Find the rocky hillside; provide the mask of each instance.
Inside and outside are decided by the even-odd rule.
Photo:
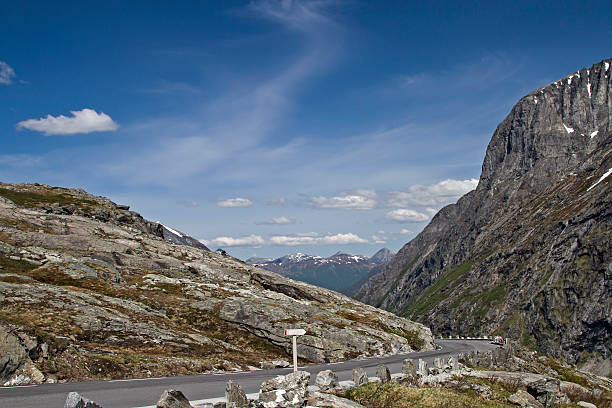
[[[236,259],[189,245],[177,245],[167,241],[159,223],[149,222],[127,208],[76,189],[66,189],[33,184],[0,185],[0,383],[9,385],[84,379],[158,376],[226,370],[247,369],[262,362],[286,357],[291,343],[282,333],[286,327],[306,328],[308,334],[299,338],[298,352],[303,361],[322,362],[420,349],[433,349],[430,330],[421,325],[360,303],[337,293],[291,280],[244,263]]]
[[[428,324],[438,333],[507,335],[548,353],[586,364],[587,368],[606,374],[612,371],[612,243],[612,113],[612,60],[605,60],[539,89],[522,98],[495,131],[487,149],[477,189],[465,195],[455,204],[443,208],[417,237],[403,247],[382,272],[370,279],[357,293],[356,298]]]
[[[389,249],[383,248],[370,258],[362,255],[355,255],[341,251],[329,257],[325,258],[320,256],[297,253],[284,256],[276,259],[264,258],[249,258],[244,262],[254,265],[290,278],[340,292],[351,297],[357,290],[371,275],[373,269],[388,262],[395,255]]]

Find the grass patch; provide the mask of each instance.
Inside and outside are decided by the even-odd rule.
[[[36,268],[36,266],[26,261],[22,260],[17,260],[11,259],[5,255],[0,255],[0,267],[2,272],[11,273],[25,274]]]
[[[31,208],[47,204],[59,203],[61,205],[71,205],[83,207],[88,207],[97,206],[97,203],[93,200],[82,198],[78,198],[68,193],[63,189],[55,189],[42,193],[30,191],[20,191],[4,188],[0,188],[0,195],[12,201],[18,205]]]
[[[451,289],[458,285],[461,279],[471,268],[475,263],[475,261],[469,261],[454,267],[449,270],[440,277],[412,302],[408,303],[401,313],[402,316],[415,317],[422,316],[432,309],[442,301],[447,298]]]
[[[438,388],[405,386],[392,382],[384,384],[376,383],[369,383],[346,392],[345,396],[350,399],[359,403],[369,408],[403,408],[407,407],[416,408],[444,408],[448,407],[465,408],[482,408],[511,407],[511,405],[498,401],[493,401],[485,400],[472,391],[461,391],[445,388]]]
[[[398,286],[397,285],[407,272],[414,264],[417,261],[418,257],[414,259],[400,271],[400,273],[393,283],[384,295],[376,302],[375,307],[380,308],[380,307],[384,301],[389,295],[394,288]]]
[[[397,335],[405,338],[410,346],[414,350],[420,350],[425,344],[425,340],[420,337],[418,330],[413,330],[391,329],[388,328],[384,330],[389,333]]]

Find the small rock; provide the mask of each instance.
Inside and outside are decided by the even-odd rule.
[[[568,396],[560,391],[560,381],[557,379],[548,378],[533,382],[527,385],[527,391],[546,407],[570,402]]]
[[[434,360],[434,367],[440,370],[443,370],[444,368],[444,362],[443,358],[439,357],[436,357]]]
[[[352,375],[352,379],[355,384],[355,386],[359,386],[368,382],[368,377],[366,371],[362,368],[361,367],[353,369]]]
[[[249,401],[245,393],[239,385],[230,380],[227,385],[225,391],[225,396],[227,403],[227,408],[245,408],[249,406]]]
[[[316,377],[315,384],[316,386],[320,387],[323,391],[327,390],[332,389],[338,386],[338,378],[336,374],[331,370],[323,370],[318,373]]]
[[[190,404],[188,400],[185,396],[181,391],[170,389],[172,390],[166,390],[162,395],[156,405],[157,408],[193,408]]]
[[[76,392],[70,392],[67,397],[65,403],[64,408],[102,408],[101,406],[94,402],[82,396]]]
[[[418,363],[418,367],[417,374],[422,377],[427,377],[425,376],[429,375],[429,371],[428,367],[427,362],[421,359],[419,359]]]
[[[403,361],[402,368],[402,374],[406,375],[407,376],[415,377],[417,372],[416,371],[416,367],[414,361],[411,359],[406,359]]]
[[[511,395],[508,399],[508,401],[514,404],[522,407],[539,408],[543,408],[543,405],[539,402],[530,394],[522,390],[518,390],[517,392]]]
[[[316,392],[309,398],[308,403],[309,406],[318,407],[341,408],[366,408],[360,404],[350,400],[333,395],[329,394]]]
[[[390,381],[391,381],[391,377],[390,372],[388,367],[384,365],[379,365],[376,372],[378,377],[382,383],[386,383]]]
[[[576,404],[579,406],[585,408],[597,408],[597,406],[591,403],[583,401],[580,401]]]
[[[284,376],[278,376],[273,379],[265,381],[261,384],[259,395],[259,405],[264,408],[295,408],[302,407],[306,394],[306,390],[310,376],[310,373],[303,371],[297,371]]]

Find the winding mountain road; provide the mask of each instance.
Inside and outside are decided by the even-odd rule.
[[[245,372],[138,379],[99,381],[15,387],[0,387],[0,408],[7,408],[59,408],[63,407],[68,393],[72,391],[76,391],[107,408],[153,407],[165,389],[177,389],[182,391],[190,401],[194,401],[223,396],[227,382],[231,379],[239,384],[248,394],[257,392],[262,382],[275,376],[289,373],[292,369],[276,369]],[[441,348],[437,350],[394,355],[383,357],[307,366],[300,369],[315,374],[321,370],[332,369],[338,376],[340,381],[351,379],[353,368],[363,367],[369,376],[374,376],[378,364],[386,364],[394,374],[400,372],[404,358],[423,359],[431,364],[435,357],[444,357],[474,350],[482,351],[497,347],[486,341],[474,340],[437,340],[436,342]],[[314,374],[310,380],[314,381]]]

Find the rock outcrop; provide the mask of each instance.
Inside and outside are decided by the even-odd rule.
[[[322,362],[433,348],[431,332],[422,325],[360,303],[338,293],[291,280],[244,263],[236,259],[193,246],[173,244],[164,239],[160,226],[106,199],[89,195],[83,191],[30,184],[12,185],[0,183],[0,351],[1,384],[20,384],[74,380],[172,375],[245,369],[263,362],[287,359],[291,349],[291,339],[283,335],[283,329],[297,327],[308,331],[298,339],[298,356],[307,361]]]
[[[428,226],[357,292],[355,298],[434,326],[439,334],[479,335],[498,334],[517,339],[548,354],[562,356],[572,362],[584,362],[605,375],[610,368],[611,345],[608,340],[612,334],[612,176],[612,60],[605,60],[532,92],[522,98],[496,130],[488,146],[477,188],[437,213]]]

